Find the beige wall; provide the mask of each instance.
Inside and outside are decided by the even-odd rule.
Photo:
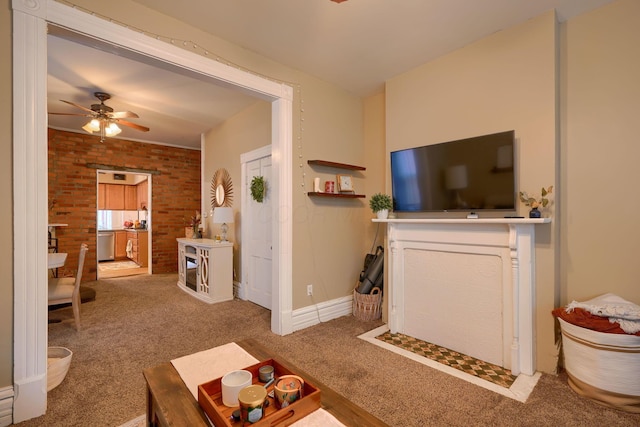
[[[362,243],[364,239],[363,214],[366,204],[364,199],[311,198],[304,191],[313,191],[313,177],[320,177],[321,181],[335,180],[336,174],[343,173],[353,175],[356,193],[366,194],[365,173],[356,171],[342,170],[307,165],[307,160],[323,160],[365,166],[364,152],[362,144],[362,100],[333,86],[310,77],[303,77],[302,81],[302,122],[294,123],[293,157],[292,162],[293,190],[293,308],[298,309],[316,303],[351,295],[360,270],[364,255]],[[313,284],[314,293],[313,298],[306,296],[306,284]],[[297,127],[303,127],[303,132],[298,132]]]
[[[515,129],[517,142],[517,164],[519,188],[529,191],[555,184],[556,152],[556,20],[553,11],[539,17],[492,35],[457,51],[409,71],[387,82],[386,98],[387,140],[386,153],[394,150]],[[556,264],[554,231],[558,224],[554,222],[550,225],[538,226],[536,240],[537,274],[537,348],[538,368],[549,373],[555,369],[554,321],[550,313],[554,306]],[[528,211],[522,206],[519,213],[526,215]],[[553,217],[553,209],[545,213]],[[390,192],[390,183],[388,178],[387,188]]]
[[[236,280],[240,281],[242,276],[241,265],[241,231],[242,223],[239,217],[242,191],[241,184],[241,172],[240,155],[264,146],[271,144],[271,104],[264,101],[257,102],[212,130],[205,135],[205,144],[203,156],[204,172],[205,181],[202,186],[204,193],[202,199],[204,205],[203,212],[207,212],[208,216],[205,221],[206,225],[206,237],[213,238],[215,234],[221,234],[220,225],[212,223],[211,210],[211,184],[213,176],[218,169],[223,168],[229,172],[233,185],[233,198],[232,207],[234,211],[235,222],[230,224],[227,237],[229,241],[234,242],[234,270],[236,274]]]
[[[640,119],[640,2],[636,0],[620,0],[595,11],[575,18],[563,25],[561,50],[562,58],[562,135],[561,140],[562,198],[561,303],[565,304],[573,300],[582,301],[604,293],[611,292],[640,305],[640,269],[638,245],[639,236],[637,220],[640,209],[640,199],[637,194],[637,187],[640,182]]]
[[[365,186],[367,197],[363,211],[365,232],[365,238],[363,242],[363,253],[375,252],[377,246],[387,247],[385,240],[386,236],[386,224],[370,222],[375,216],[369,207],[369,199],[374,193],[386,193],[385,182],[386,184],[385,173],[388,161],[385,149],[386,138],[385,93],[380,93],[364,99],[363,103],[364,125],[363,135],[364,141],[364,156],[367,169]],[[382,311],[383,321],[387,320],[387,299],[383,284],[383,298]],[[387,264],[388,256],[385,256],[385,271],[387,271]],[[364,263],[364,256],[360,262]]]
[[[0,199],[4,201],[0,209],[0,226],[5,237],[0,245],[0,270],[2,274],[0,281],[0,388],[12,385],[13,380],[13,265],[12,250],[13,246],[12,233],[12,173],[12,63],[12,39],[11,35],[12,27],[10,5],[10,0],[3,0],[0,5],[0,95],[0,149]]]

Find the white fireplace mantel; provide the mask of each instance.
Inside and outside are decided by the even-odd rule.
[[[535,226],[552,222],[549,218],[480,218],[472,219],[373,219],[387,224],[389,270],[387,291],[388,299],[388,322],[392,333],[404,333],[507,368],[515,375],[522,373],[532,375],[536,372],[535,348]]]

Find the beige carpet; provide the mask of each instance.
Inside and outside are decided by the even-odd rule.
[[[343,395],[392,426],[640,426],[640,416],[606,408],[578,396],[570,389],[564,376],[543,375],[526,402],[522,403],[477,386],[364,341],[357,337],[383,324],[379,321],[364,322],[347,315],[282,337],[269,332],[270,312],[249,302],[233,301],[208,305],[186,294],[176,286],[177,275],[147,275],[104,280],[85,284],[97,291],[96,300],[83,304],[81,317],[83,330],[75,332],[70,308],[53,311],[49,315],[64,321],[49,325],[49,344],[71,348],[75,354],[68,374],[63,383],[49,393],[47,415],[17,425],[21,426],[119,426],[145,413],[146,395],[142,370],[178,357],[237,340],[254,337],[265,346],[281,354]]]

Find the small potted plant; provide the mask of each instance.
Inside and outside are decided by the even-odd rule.
[[[381,193],[375,193],[371,198],[369,203],[370,207],[375,214],[376,212],[378,219],[386,219],[388,216],[389,210],[391,210],[393,206],[392,202],[392,198],[388,195]]]
[[[532,196],[525,192],[519,192],[519,197],[521,202],[527,206],[531,208],[529,215],[530,218],[541,218],[541,213],[539,208],[543,208],[548,206],[550,202],[550,195],[553,190],[553,186],[549,186],[548,188],[542,188],[541,191],[540,196]]]

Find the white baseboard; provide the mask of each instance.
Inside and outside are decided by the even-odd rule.
[[[0,389],[0,427],[5,427],[11,425],[13,422],[13,409],[14,393],[13,386],[8,386]]]
[[[292,321],[293,331],[299,330],[330,320],[347,315],[352,315],[352,306],[353,296],[351,295],[336,299],[315,304],[292,311]]]

